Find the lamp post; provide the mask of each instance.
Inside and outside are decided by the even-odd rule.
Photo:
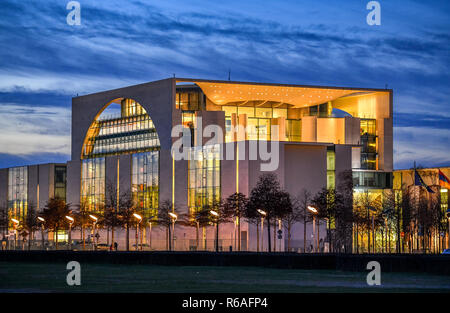
[[[267,214],[266,212],[260,209],[257,210],[258,212],[261,216],[261,251],[263,251],[263,242],[264,238],[263,233],[264,227],[263,229],[264,221],[264,220]]]
[[[216,237],[215,244],[216,252],[220,251],[219,250],[219,243],[218,245],[219,238],[218,240],[219,234],[219,215],[216,211],[212,210],[210,210],[210,213],[215,217],[216,227]]]
[[[92,235],[93,241],[93,250],[96,250],[97,246],[96,248],[96,239],[95,234],[96,226],[98,219],[96,216],[89,214],[89,216],[93,221]]]
[[[69,235],[68,239],[70,248],[71,251],[72,249],[72,244],[71,235],[72,225],[74,222],[74,218],[69,216],[65,216],[65,218],[69,220]]]
[[[17,228],[20,222],[16,219],[12,218],[11,221],[13,222],[14,236],[14,250],[16,249],[17,235]]]
[[[142,220],[142,216],[136,213],[133,213],[133,216],[139,221],[136,224],[136,232],[135,236],[136,244],[136,251],[138,250],[139,242],[138,237],[139,239],[139,227],[140,223]],[[142,244],[141,246],[141,251],[142,249]]]
[[[41,217],[37,217],[37,218],[41,223],[41,234],[42,246],[42,250],[44,250],[44,243],[45,245],[44,236],[44,227],[45,219]]]
[[[172,243],[171,247],[170,245],[170,250],[174,249],[175,242],[174,241],[174,226],[177,219],[177,215],[171,212],[168,213],[171,219],[172,223],[172,240],[170,237],[169,239]]]
[[[311,213],[313,217],[313,238],[316,239],[312,242],[315,242],[316,240],[314,252],[315,251],[316,253],[319,247],[319,240],[318,236],[315,235],[316,223],[316,215],[318,214],[318,210],[315,207],[309,206],[307,208]]]

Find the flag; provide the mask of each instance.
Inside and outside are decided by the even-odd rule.
[[[440,186],[445,188],[450,189],[450,179],[446,176],[445,176],[443,172],[439,170],[439,184]]]
[[[416,170],[415,171],[415,180],[414,185],[417,186],[421,186],[425,188],[430,193],[434,193],[432,189],[424,183],[423,179],[420,176]]]

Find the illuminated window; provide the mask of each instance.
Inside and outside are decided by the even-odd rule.
[[[54,193],[55,197],[57,197],[65,201],[66,199],[66,166],[55,166],[54,188]]]
[[[84,145],[82,158],[90,158],[103,157],[107,155],[114,155],[128,153],[137,153],[152,150],[159,150],[160,144],[158,136],[154,125],[151,119],[141,105],[130,99],[123,99],[121,102],[120,116],[111,116],[103,113],[91,126],[88,131],[85,145]]]
[[[156,216],[156,210],[159,204],[159,151],[154,151],[152,152],[148,152],[136,154],[133,154],[132,159],[132,195],[134,200],[138,207],[144,210],[144,212],[150,216]]]
[[[8,215],[9,219],[14,218],[19,220],[23,220],[27,214],[28,202],[27,196],[28,188],[28,169],[25,165],[24,167],[20,167],[10,168],[8,171]]]
[[[300,142],[301,140],[301,121],[299,120],[286,120],[286,137],[287,141],[296,142]]]
[[[101,212],[103,209],[105,198],[105,158],[94,158],[82,160],[81,195],[81,202],[89,211],[94,212]]]
[[[190,210],[197,210],[208,204],[210,205],[214,203],[214,201],[219,201],[221,197],[220,194],[220,145],[210,145],[208,146],[191,148],[191,153],[189,163],[189,175],[188,182],[189,194],[188,199]]]
[[[238,113],[239,115],[244,114],[246,114],[248,118],[256,117],[255,116],[255,108],[253,107],[245,107],[242,106],[238,107]]]
[[[335,187],[335,152],[330,150],[328,150],[327,153],[327,189],[334,189]]]
[[[448,189],[442,188],[441,187],[440,192],[441,206],[442,212],[446,212],[448,208]]]
[[[362,144],[361,153],[361,169],[377,170],[377,165],[376,163],[377,159],[377,147],[376,124],[376,119],[360,119],[361,146]]]

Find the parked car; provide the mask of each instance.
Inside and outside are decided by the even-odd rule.
[[[97,250],[104,251],[109,251],[110,249],[110,245],[103,243],[101,243],[97,245]]]
[[[441,253],[444,254],[450,255],[450,249],[446,249]]]
[[[146,250],[150,249],[150,245],[148,244],[138,244],[138,249]],[[135,249],[136,248],[136,244],[134,244],[131,246]]]

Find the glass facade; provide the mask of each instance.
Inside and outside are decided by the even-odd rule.
[[[301,142],[301,119],[287,119],[288,115],[288,109],[284,108],[248,106],[224,105],[221,110],[225,112],[225,125],[226,131],[225,138],[225,142],[232,142],[232,122],[231,118],[232,114],[237,114],[238,116],[244,114],[247,116],[247,140],[271,140],[271,133],[272,119],[277,118],[285,118],[286,122],[285,133],[286,141]]]
[[[187,87],[177,86],[176,101],[176,109],[180,109],[183,111],[197,111],[205,109],[205,97],[203,93],[198,88],[194,87]]]
[[[327,189],[334,189],[335,187],[335,151],[331,150],[328,150],[327,153]]]
[[[159,158],[160,142],[153,122],[143,107],[134,100],[125,98],[120,101],[120,116],[109,116],[105,118],[101,115],[90,127],[83,151],[82,162],[82,175],[81,201],[92,211],[101,211],[105,200],[105,156],[125,154],[132,154],[132,188],[131,192],[138,206],[143,209],[153,209],[158,207],[159,195]]]
[[[191,148],[191,153],[189,162],[188,185],[188,205],[191,210],[197,210],[208,204],[211,205],[214,201],[218,201],[221,199],[220,186],[220,145],[211,145],[209,146],[197,147]]]
[[[66,201],[66,166],[55,166],[54,181],[54,193],[55,197],[57,197]]]
[[[121,116],[113,118],[102,119],[102,116],[92,124],[88,132],[88,137],[83,150],[83,158],[88,158],[103,157],[107,155],[114,155],[126,153],[137,153],[152,150],[159,150],[160,144],[156,129],[151,119],[140,105],[130,99],[123,99],[121,105]]]
[[[132,155],[132,195],[137,207],[144,210],[145,214],[149,214],[149,216],[156,216],[156,209],[158,208],[159,200],[159,151],[141,153]]]
[[[375,119],[360,119],[360,124],[361,146],[362,144],[361,153],[361,169],[376,170],[377,168],[377,146],[376,123]]]
[[[353,185],[356,189],[357,187],[364,188],[377,188],[381,189],[392,188],[393,178],[392,173],[386,172],[359,171],[353,171],[352,176],[353,174]]]
[[[82,160],[81,190],[81,203],[86,206],[87,209],[92,212],[102,212],[105,202],[105,158],[93,158],[91,159],[86,159]]]
[[[28,169],[25,165],[24,167],[20,167],[10,168],[8,171],[8,214],[9,220],[13,218],[21,220],[25,217],[27,213],[28,203]]]

